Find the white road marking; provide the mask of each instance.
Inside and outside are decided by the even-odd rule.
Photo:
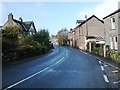
[[[67,56],[68,55],[68,51],[64,48],[64,49],[66,53],[65,55]]]
[[[118,73],[120,71],[116,70],[114,71],[111,72],[113,73]]]
[[[105,64],[104,67],[108,66],[109,65]]]
[[[41,73],[49,68],[50,67],[47,67],[42,70],[26,78],[21,80],[18,82],[12,85],[11,85],[8,87],[2,90],[6,90],[11,88],[27,80]]]
[[[2,90],[6,90],[11,88],[27,80],[43,72],[48,69],[49,69],[55,65],[61,62],[64,58],[63,56],[62,58],[52,65],[50,65],[50,66],[45,68],[34,74],[30,76],[28,76],[28,77],[17,82]],[[57,59],[56,57],[55,59]]]
[[[54,54],[55,53],[52,53],[47,56],[50,56]]]
[[[109,81],[107,76],[105,75],[103,75],[105,82],[107,82],[108,84]]]
[[[83,53],[87,55],[87,53],[85,52]]]
[[[79,51],[87,55],[87,53],[81,50]]]
[[[120,83],[120,81],[117,81],[112,83],[116,84]]]
[[[51,66],[51,67],[61,62],[64,58],[65,57],[62,58],[58,61],[52,65]]]
[[[104,71],[104,67],[102,66],[100,66],[103,71]]]
[[[99,65],[100,64],[103,62],[99,61]]]

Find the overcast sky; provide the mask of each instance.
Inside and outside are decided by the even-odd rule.
[[[76,23],[76,20],[81,19],[85,20],[85,15],[87,15],[89,17],[94,14],[95,15],[99,18],[101,19],[107,15],[113,12],[118,9],[118,1],[120,0],[97,0],[99,1],[91,0],[84,0],[84,2],[81,0],[73,0],[75,1],[69,0],[64,1],[64,2],[61,0],[58,2],[56,2],[52,0],[48,2],[47,0],[43,2],[42,2],[38,0],[34,0],[34,2],[29,0],[16,0],[18,1],[12,0],[4,0],[4,2],[0,3],[0,21],[1,19],[0,25],[3,25],[7,20],[7,16],[9,13],[13,13],[15,19],[19,20],[19,17],[22,17],[24,21],[34,21],[35,25],[37,29],[42,29],[44,28],[49,30],[50,34],[56,34],[61,28],[65,28],[66,27],[67,29],[74,28]],[[25,1],[27,2],[24,2]]]

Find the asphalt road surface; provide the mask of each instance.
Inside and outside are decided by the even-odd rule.
[[[79,50],[78,50],[68,47],[55,46],[55,49],[51,52],[45,55],[38,58],[36,58],[32,60],[28,60],[24,62],[21,62],[7,65],[3,65],[3,79],[2,81],[3,89],[16,88],[109,88],[109,86],[107,82],[107,78],[104,74],[100,66],[100,62],[94,58],[89,55],[86,54]]]

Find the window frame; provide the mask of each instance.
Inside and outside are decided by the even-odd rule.
[[[111,29],[114,30],[116,29],[116,25],[115,27],[116,20],[115,17],[111,17]]]

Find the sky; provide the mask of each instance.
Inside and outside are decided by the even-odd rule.
[[[22,17],[23,19],[23,21],[34,21],[35,25],[37,30],[43,29],[47,29],[50,33],[50,35],[53,34],[57,34],[57,32],[63,28],[67,28],[69,30],[70,28],[74,28],[76,25],[76,20],[81,20],[79,19],[85,20],[85,16],[86,14],[88,18],[92,15],[94,14],[95,15],[99,18],[101,19],[118,9],[118,1],[120,0],[104,0],[92,1],[84,0],[84,2],[82,1],[75,1],[77,0],[71,1],[66,1],[62,2],[62,0],[58,2],[52,1],[50,2],[46,1],[42,2],[34,0],[34,2],[29,0],[26,0],[26,2],[24,2],[25,0],[20,1],[20,0],[17,1],[13,0],[13,1],[8,0],[4,0],[4,3],[3,0],[0,4],[0,25],[3,25],[7,20],[9,12],[10,14],[11,12],[14,16],[14,20],[15,19],[19,20],[19,17]]]

